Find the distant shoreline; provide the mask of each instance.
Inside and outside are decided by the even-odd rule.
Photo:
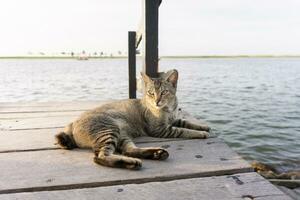
[[[197,59],[222,58],[300,58],[300,55],[205,55],[201,56],[162,56],[159,58],[164,59]],[[78,59],[77,57],[67,56],[0,56],[0,59]],[[92,59],[122,59],[129,58],[126,56],[110,56],[94,57],[92,56],[87,58]],[[140,57],[142,56],[138,56],[136,57]]]

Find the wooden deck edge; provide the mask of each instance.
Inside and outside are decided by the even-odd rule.
[[[0,195],[3,194],[21,193],[26,192],[32,192],[51,191],[64,190],[81,189],[88,188],[103,187],[120,185],[131,184],[140,184],[154,182],[165,182],[169,181],[187,179],[196,178],[200,178],[216,176],[234,176],[234,174],[248,173],[251,172],[255,173],[253,169],[254,168],[248,167],[244,168],[234,169],[208,172],[193,173],[189,174],[181,175],[176,175],[164,177],[164,176],[159,177],[147,178],[142,178],[126,180],[109,181],[101,182],[95,182],[75,184],[58,185],[52,186],[35,187],[21,188],[2,190],[0,190]],[[239,181],[238,180],[237,176],[235,179],[237,179],[236,181]]]

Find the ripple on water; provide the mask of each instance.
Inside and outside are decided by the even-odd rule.
[[[224,124],[222,125],[228,124],[232,122],[232,120],[220,119],[209,119],[207,120],[209,123],[216,124]]]

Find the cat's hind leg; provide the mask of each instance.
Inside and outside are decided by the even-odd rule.
[[[95,144],[93,148],[95,152],[94,162],[101,165],[111,167],[123,168],[132,169],[140,169],[142,165],[142,161],[140,159],[128,157],[123,155],[119,155],[115,154],[118,141],[118,137],[117,139],[115,135],[111,130],[105,130],[107,131],[103,131],[103,133],[99,133],[99,137],[95,140]]]
[[[127,142],[122,142],[124,143],[121,148],[122,148],[121,150],[122,154],[132,157],[148,159],[159,160],[164,160],[168,158],[169,157],[169,153],[164,149],[159,147],[150,147],[142,148],[136,147],[134,143],[130,140],[125,141]]]

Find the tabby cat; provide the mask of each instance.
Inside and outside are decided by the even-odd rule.
[[[80,118],[67,126],[64,131],[55,136],[59,145],[66,149],[81,148],[92,148],[95,154],[94,162],[104,166],[125,168],[130,169],[139,169],[142,165],[142,161],[138,158],[158,160],[164,160],[168,158],[169,154],[165,149],[158,147],[139,148],[133,143],[132,139],[139,136],[147,136],[165,138],[179,138],[202,139],[209,137],[209,127],[192,123],[182,119],[177,119],[178,104],[176,94],[178,75],[177,69],[171,71],[159,73],[158,78],[151,78],[142,73],[142,77],[144,82],[144,95],[142,99],[130,99],[113,102],[83,113]]]

